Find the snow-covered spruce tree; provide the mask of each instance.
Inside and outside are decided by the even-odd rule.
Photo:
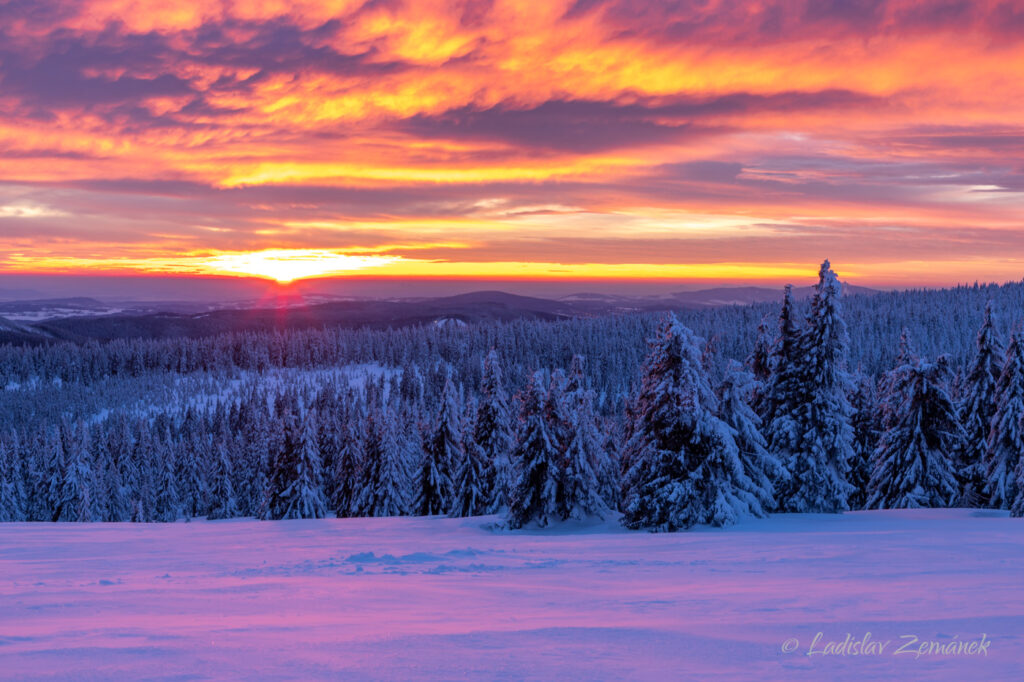
[[[766,316],[758,325],[754,347],[747,359],[747,365],[756,382],[767,383],[771,375],[774,340]],[[791,289],[787,291],[790,299],[788,306],[792,307]]]
[[[841,310],[841,284],[826,259],[822,264],[806,325],[800,339],[796,373],[803,385],[802,400],[790,405],[788,414],[776,415],[780,428],[772,427],[772,435],[787,447],[778,450],[791,477],[781,489],[779,503],[783,510],[793,512],[840,512],[848,509],[848,499],[853,490],[847,479],[853,455],[853,432],[850,421],[852,413],[847,396],[849,379],[845,370],[848,336]]]
[[[207,518],[213,520],[234,518],[240,516],[239,508],[232,479],[233,475],[233,457],[231,451],[231,442],[220,438],[214,447],[217,455],[216,467],[211,482],[211,492],[210,496],[211,508]]]
[[[751,386],[752,392],[748,403],[760,417],[764,417],[767,410],[766,391],[772,376],[773,347],[774,341],[770,331],[767,318],[761,320],[757,328],[757,334],[752,352],[748,356],[746,362],[754,380]],[[764,419],[762,418],[760,423],[764,424]],[[790,299],[789,306],[793,305]]]
[[[868,488],[875,454],[881,435],[881,431],[878,421],[878,410],[876,390],[876,383],[872,378],[859,373],[854,380],[854,389],[850,398],[851,407],[854,411],[851,422],[854,433],[854,456],[850,463],[850,471],[848,479],[853,488],[848,503],[851,509],[864,509],[867,500]]]
[[[876,421],[882,433],[897,425],[899,418],[899,409],[902,402],[902,394],[894,387],[899,379],[898,369],[904,366],[917,364],[920,359],[909,337],[910,333],[905,325],[901,330],[897,354],[892,370],[885,373],[878,382],[877,414]]]
[[[481,449],[475,443],[470,443],[464,450],[462,459],[455,468],[454,474],[452,502],[448,514],[453,517],[465,517],[486,514],[491,496],[486,488],[487,463],[483,459]]]
[[[599,493],[610,509],[614,511],[619,510],[622,497],[622,460],[621,449],[626,440],[624,419],[604,418],[604,425],[602,429],[604,436],[602,444],[605,459],[608,463],[608,469],[598,470]]]
[[[403,400],[414,405],[421,406],[424,400],[425,390],[423,378],[416,363],[411,364],[403,369],[399,386],[400,392]]]
[[[207,486],[203,473],[203,464],[209,453],[209,440],[199,417],[191,407],[186,413],[177,437],[183,448],[177,460],[178,469],[177,473],[178,489],[181,498],[183,511],[186,518],[201,516],[205,511],[207,504]]]
[[[800,440],[800,426],[797,419],[807,401],[807,387],[803,375],[803,357],[801,351],[801,335],[797,326],[791,285],[786,285],[783,303],[779,319],[779,333],[774,345],[770,363],[771,373],[765,386],[761,404],[765,435],[770,451],[786,466],[793,457]]]
[[[113,470],[110,476],[115,477],[120,486],[118,490],[111,493],[113,497],[110,502],[112,520],[128,521],[132,513],[132,500],[139,478],[138,463],[133,460],[132,455],[134,440],[127,417],[122,414],[114,418],[106,432],[106,447]]]
[[[52,520],[52,512],[50,491],[53,464],[60,458],[57,453],[61,448],[50,438],[45,428],[23,439],[25,449],[23,455],[27,460],[26,492],[27,496],[27,520],[39,522]]]
[[[753,485],[752,493],[746,501],[756,515],[762,516],[775,507],[774,493],[776,482],[786,480],[788,474],[778,459],[769,453],[766,441],[761,431],[761,420],[750,404],[759,384],[752,373],[746,372],[740,363],[733,361],[727,366],[727,373],[717,391],[719,404],[718,415],[723,422],[731,428],[744,473]]]
[[[562,400],[566,419],[565,428],[565,448],[562,456],[558,495],[559,513],[562,519],[582,519],[595,516],[601,518],[607,517],[610,511],[607,501],[602,498],[599,472],[607,474],[611,467],[594,410],[594,396],[584,373],[584,358],[576,354],[572,360]]]
[[[479,391],[479,401],[474,426],[472,442],[480,458],[486,466],[486,480],[483,486],[490,496],[487,512],[496,513],[508,507],[514,473],[511,457],[513,442],[507,393],[504,386],[499,356],[493,348],[487,355],[483,365]]]
[[[996,409],[991,422],[985,458],[985,493],[992,508],[1009,509],[1015,500],[1018,492],[1015,474],[1017,465],[1024,447],[1024,368],[1024,342],[1019,331],[1011,335],[996,391]]]
[[[560,452],[553,436],[549,430],[549,423],[545,413],[547,398],[545,374],[542,370],[533,374],[521,397],[519,437],[512,457],[520,463],[518,478],[513,488],[508,516],[509,527],[520,528],[533,521],[542,527],[560,518],[558,502],[558,482],[561,475],[559,468]]]
[[[965,433],[964,446],[956,455],[956,467],[961,487],[958,505],[968,507],[984,506],[986,501],[983,491],[985,487],[985,455],[989,433],[997,404],[997,387],[1002,370],[1002,358],[1004,350],[995,328],[991,300],[986,304],[983,322],[976,337],[976,352],[964,378],[963,397],[960,407],[960,417]]]
[[[1011,507],[1011,517],[1024,517],[1024,457],[1019,457],[1015,473],[1017,494],[1016,498]]]
[[[948,360],[943,356],[934,364],[918,359],[895,370],[891,388],[900,396],[896,423],[883,434],[875,455],[866,507],[875,509],[892,508],[946,507],[958,497],[959,489],[950,454],[962,445],[963,434],[953,402],[944,387],[950,376]]]
[[[380,517],[405,515],[408,511],[408,497],[409,475],[406,452],[399,440],[393,412],[374,404],[369,406],[367,418],[367,430],[362,457],[362,477],[358,492],[353,502],[352,515],[360,517]]]
[[[152,500],[147,499],[143,504],[142,513],[145,518],[149,509],[148,516],[155,520],[163,522],[173,522],[181,518],[181,498],[178,490],[176,476],[176,456],[173,449],[165,444],[161,444],[156,450],[156,459],[160,470],[157,475],[155,495]],[[149,517],[140,520],[151,520]],[[140,496],[144,498],[149,496]]]
[[[181,455],[175,452],[172,438],[165,432],[163,439],[158,439],[145,420],[139,419],[133,426],[133,432],[131,456],[134,465],[130,470],[131,479],[128,484],[129,490],[130,522],[150,522],[161,520],[161,510],[171,508],[160,506],[161,496],[173,489],[169,486],[165,488],[161,486],[161,474],[164,480],[171,481],[177,486],[178,465],[177,461]],[[179,503],[177,507],[179,515],[184,515],[180,501],[180,493],[174,492],[178,497]],[[167,467],[172,467],[168,474]],[[164,467],[162,475],[160,467]]]
[[[41,506],[45,514],[42,520],[55,522],[59,520],[62,512],[63,481],[67,465],[67,457],[57,429],[48,429],[42,436],[42,464],[44,472],[42,491],[45,501]]]
[[[626,448],[629,469],[626,473],[623,524],[629,528],[645,528],[656,531],[674,531],[698,524],[724,525],[736,522],[741,516],[761,514],[760,505],[751,506],[748,501],[757,495],[756,485],[745,475],[732,430],[716,416],[717,402],[701,363],[700,339],[671,315],[650,344],[650,352],[643,365],[641,384],[630,412],[634,421]]]
[[[327,508],[321,485],[322,472],[320,454],[317,447],[316,416],[314,411],[308,409],[304,415],[285,414],[285,434],[283,448],[279,451],[271,473],[269,503],[267,513],[269,519],[324,518]]]
[[[93,496],[95,485],[88,440],[86,431],[82,423],[71,427],[66,424],[61,427],[61,439],[65,452],[63,473],[60,479],[59,492],[54,517],[54,521],[65,521],[88,522],[94,520],[94,501]]]
[[[244,491],[240,490],[241,507],[240,512],[245,516],[265,517],[270,473],[272,442],[266,396],[254,389],[241,404],[239,418],[241,440],[245,444],[240,453],[244,465],[242,478]]]
[[[8,444],[0,441],[0,522],[14,522],[26,520],[26,497],[21,472],[18,467],[16,458],[17,452]]]
[[[363,448],[363,436],[361,426],[363,419],[362,408],[354,394],[350,393],[347,399],[348,408],[342,417],[341,430],[339,437],[339,450],[335,460],[335,470],[333,474],[333,485],[334,495],[330,501],[331,507],[339,518],[352,516],[354,498],[357,494],[361,476],[361,456]]]
[[[560,456],[564,452],[568,441],[568,418],[567,407],[565,403],[565,391],[567,380],[564,370],[558,368],[548,373],[548,388],[544,398],[544,402],[542,410],[552,444]]]
[[[335,499],[337,480],[335,475],[338,470],[338,459],[340,455],[343,432],[344,414],[338,414],[336,400],[325,400],[324,395],[329,391],[321,391],[317,403],[316,412],[318,416],[317,433],[318,448],[321,454],[322,468],[323,477],[321,483],[325,499],[329,502],[329,507],[333,508],[331,501]]]
[[[465,407],[461,433],[465,434],[461,460],[453,463],[452,498],[448,513],[452,517],[466,517],[484,514],[491,499],[490,491],[486,489],[487,482],[488,464],[480,447],[473,441],[472,434],[476,431],[474,422],[478,409],[475,398],[470,398]]]
[[[116,517],[120,507],[119,500],[121,485],[110,453],[106,446],[106,439],[102,437],[103,431],[99,424],[95,424],[90,430],[91,455],[93,460],[96,504],[94,506],[95,520],[107,522],[122,520]]]
[[[458,393],[449,371],[446,377],[439,406],[439,410],[432,430],[426,440],[422,461],[419,467],[417,493],[415,509],[417,515],[426,516],[441,514],[450,511],[452,496],[452,468],[461,462],[464,456],[461,429],[461,412]]]

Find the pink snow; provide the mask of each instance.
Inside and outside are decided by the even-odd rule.
[[[488,527],[495,519],[396,518],[262,522],[251,520],[157,524],[0,524],[0,678],[21,680],[196,679],[776,679],[780,680],[863,679],[1020,679],[1024,645],[1024,523],[999,512],[922,510],[847,513],[843,515],[780,515],[727,528],[667,534],[622,531],[613,524],[563,527],[542,532],[495,532]],[[909,636],[942,642],[979,640],[985,635],[987,655],[894,654]],[[818,649],[846,637],[891,643],[881,655],[808,655],[814,636],[821,633]]]

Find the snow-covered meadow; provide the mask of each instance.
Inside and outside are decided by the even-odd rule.
[[[204,679],[845,679],[1019,679],[1024,650],[1024,525],[1002,512],[940,509],[854,512],[840,515],[779,515],[730,527],[666,534],[626,531],[614,523],[511,532],[493,529],[497,517],[328,519],[264,522],[245,519],[166,524],[0,524],[0,678],[13,680]],[[909,637],[943,643],[978,640],[986,653],[917,655],[920,645],[906,646]],[[847,638],[846,655],[817,653]]]

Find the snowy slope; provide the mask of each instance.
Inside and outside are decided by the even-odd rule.
[[[862,679],[1019,679],[1024,652],[1024,523],[998,512],[927,510],[773,517],[727,529],[657,535],[626,532],[612,525],[541,532],[489,532],[483,519],[410,518],[269,522],[247,520],[164,525],[86,524],[0,524],[0,679],[158,679],[776,679],[781,680]],[[990,643],[985,657],[891,655],[905,634],[944,641],[978,638],[984,633]],[[805,655],[818,631],[833,641],[852,636],[892,641],[884,655],[838,656]],[[790,637],[800,640],[794,653],[780,650]]]

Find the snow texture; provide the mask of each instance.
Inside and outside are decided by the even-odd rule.
[[[170,524],[1,524],[0,533],[0,678],[13,680],[204,679],[316,680],[473,679],[646,679],[889,680],[895,679],[1014,680],[1024,657],[1024,595],[1019,574],[1024,557],[1024,526],[1001,511],[932,509],[773,516],[724,528],[669,534],[623,531],[614,519],[594,526],[569,521],[538,532],[494,532],[497,517],[201,521]],[[987,656],[891,655],[905,634],[942,642],[981,638],[990,639]],[[883,655],[838,656],[806,655],[818,631],[829,641],[863,637],[892,642]],[[792,637],[800,641],[795,651],[783,654],[782,645]]]

